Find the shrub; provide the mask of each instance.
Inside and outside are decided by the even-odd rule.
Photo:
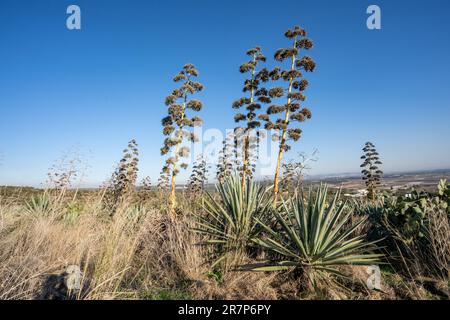
[[[307,153],[302,152],[297,154],[297,160],[291,159],[289,162],[282,164],[283,173],[282,178],[280,182],[281,188],[284,192],[288,192],[291,194],[295,193],[303,189],[303,184],[305,176],[311,168],[309,163],[317,161],[317,149],[310,155],[305,154]]]
[[[438,187],[438,193],[436,198],[435,199],[439,204],[440,207],[445,210],[448,216],[450,216],[450,184],[449,182],[448,184],[446,180],[440,180]]]
[[[447,282],[450,278],[449,260],[450,256],[450,229],[448,207],[448,186],[445,180],[439,182],[437,195],[433,195],[413,190],[408,194],[403,196],[394,196],[386,194],[377,204],[356,203],[356,208],[360,213],[369,217],[371,224],[371,229],[368,237],[373,240],[382,240],[382,244],[387,252],[386,259],[408,278],[420,279],[423,275],[434,277]]]
[[[388,241],[395,236],[402,239],[402,241],[409,243],[424,236],[425,211],[427,200],[427,195],[421,192],[413,191],[406,196],[395,196],[385,193],[377,202],[372,203],[356,201],[353,206],[356,212],[360,215],[369,219],[370,225],[370,229],[367,236],[370,240],[385,239]]]

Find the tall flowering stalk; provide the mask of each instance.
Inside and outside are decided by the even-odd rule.
[[[158,179],[157,187],[158,191],[162,194],[162,193],[167,192],[168,189],[170,184],[170,177],[168,173],[163,171],[160,172],[160,176]]]
[[[235,168],[235,161],[233,149],[234,143],[234,137],[233,133],[229,133],[225,139],[223,139],[222,150],[220,150],[216,172],[216,177],[219,182],[223,183],[226,178],[232,175]]]
[[[169,157],[166,161],[163,171],[171,176],[170,185],[170,197],[169,197],[171,209],[175,209],[176,204],[175,183],[176,177],[179,172],[179,168],[187,169],[188,164],[184,162],[180,162],[182,158],[188,158],[190,153],[190,148],[182,145],[184,141],[196,142],[199,138],[189,128],[202,125],[202,119],[197,116],[189,117],[187,113],[188,109],[198,113],[202,108],[202,102],[195,99],[190,99],[190,96],[203,90],[203,85],[194,80],[198,75],[198,71],[193,64],[186,64],[178,74],[174,77],[173,81],[177,83],[182,83],[180,87],[174,90],[170,95],[166,97],[165,103],[168,108],[168,116],[162,119],[163,133],[168,138],[165,138],[163,147],[161,149],[161,154],[166,155],[172,150],[174,155]]]
[[[151,196],[152,191],[152,187],[151,178],[148,176],[143,179],[142,180],[140,186],[138,195],[141,202],[145,202],[149,200]]]
[[[234,118],[236,123],[245,122],[243,126],[235,127],[235,143],[240,146],[242,163],[239,168],[241,172],[241,184],[243,189],[245,187],[247,176],[251,176],[255,170],[255,165],[252,161],[254,157],[252,154],[258,145],[260,132],[257,129],[261,126],[261,122],[258,120],[257,113],[261,108],[261,104],[270,102],[267,89],[261,87],[261,83],[265,82],[269,80],[269,71],[265,68],[258,70],[258,62],[266,62],[266,58],[262,53],[260,47],[256,47],[247,51],[247,55],[251,57],[250,61],[246,62],[240,66],[240,72],[250,74],[249,78],[245,80],[243,91],[246,95],[233,103],[232,107],[238,109],[245,107],[245,113],[237,112]],[[251,136],[253,130],[257,130],[255,138]]]
[[[116,210],[120,203],[130,198],[135,190],[136,180],[137,180],[139,157],[138,145],[135,139],[133,139],[128,144],[127,148],[123,150],[123,155],[115,171],[114,171],[108,184],[108,191],[105,200],[107,205],[111,211],[111,217],[115,214]]]
[[[367,195],[370,200],[375,201],[377,193],[377,191],[380,186],[383,173],[378,166],[382,164],[380,160],[379,155],[373,143],[367,142],[362,150],[363,150],[364,154],[361,158],[363,162],[360,167],[362,168],[362,178],[366,185],[368,194]]]
[[[188,195],[194,198],[201,196],[204,190],[205,185],[208,180],[208,166],[205,158],[201,154],[196,161],[193,166],[192,173],[187,183],[186,190]]]
[[[316,65],[312,58],[306,55],[302,56],[302,51],[312,49],[313,43],[310,39],[306,37],[306,31],[297,26],[289,30],[284,34],[292,43],[292,47],[282,48],[277,50],[274,56],[275,60],[288,63],[289,68],[284,70],[278,67],[271,71],[269,75],[273,81],[283,81],[283,85],[274,87],[269,90],[269,97],[272,99],[286,99],[284,103],[271,105],[267,110],[267,114],[261,115],[260,119],[266,121],[265,127],[268,131],[272,129],[278,132],[271,137],[275,140],[279,141],[279,146],[276,169],[274,180],[274,202],[276,203],[279,191],[280,171],[283,155],[283,153],[288,151],[292,147],[288,144],[288,140],[297,141],[301,138],[302,130],[298,127],[294,127],[294,122],[301,122],[311,118],[311,113],[309,109],[305,108],[302,104],[305,100],[304,91],[308,85],[308,81],[303,78],[303,72],[313,72]],[[270,117],[276,117],[273,122]]]

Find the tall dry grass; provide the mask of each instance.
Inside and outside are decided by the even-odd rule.
[[[55,294],[46,282],[52,275],[62,274],[65,268],[70,265],[80,265],[84,274],[83,285],[85,289],[79,292],[79,297],[91,299],[113,297],[117,295],[123,276],[129,268],[129,264],[138,241],[139,233],[139,226],[134,230],[129,230],[134,227],[127,217],[128,209],[124,209],[116,219],[109,221],[104,218],[95,203],[86,203],[85,210],[78,215],[75,221],[65,219],[66,209],[63,202],[53,202],[51,206],[51,212],[47,215],[25,211],[23,207],[1,204],[0,257],[0,299],[18,299],[47,298]],[[52,201],[58,198],[51,197]]]
[[[277,298],[276,291],[268,286],[274,277],[251,273],[225,273],[221,282],[211,277],[207,248],[201,246],[199,236],[192,232],[192,214],[180,210],[178,219],[174,221],[169,218],[167,205],[155,199],[147,204],[121,203],[113,217],[102,206],[103,192],[94,192],[82,199],[82,206],[73,212],[74,196],[48,192],[49,209],[45,211],[30,209],[24,201],[10,201],[5,197],[0,198],[0,299],[152,299],[167,298],[228,299]],[[63,284],[65,268],[71,265],[80,266],[82,273],[82,290],[68,293]]]

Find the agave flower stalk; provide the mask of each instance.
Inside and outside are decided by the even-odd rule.
[[[273,99],[287,98],[286,103],[278,105],[271,105],[267,110],[267,114],[261,115],[260,119],[266,121],[265,129],[269,130],[274,129],[278,132],[272,138],[279,141],[279,147],[274,182],[274,203],[276,203],[279,191],[280,171],[283,155],[283,153],[288,151],[291,147],[287,142],[288,140],[297,141],[301,138],[302,131],[299,127],[292,127],[294,122],[302,122],[306,119],[311,119],[311,113],[309,109],[301,106],[301,102],[305,101],[304,91],[308,85],[308,81],[303,78],[303,72],[310,72],[314,71],[316,65],[312,58],[308,56],[301,56],[301,50],[308,50],[313,47],[313,43],[310,39],[306,37],[306,31],[297,26],[286,32],[285,36],[292,41],[292,46],[290,47],[277,50],[274,56],[275,60],[282,62],[290,59],[290,68],[286,70],[282,70],[278,67],[269,73],[273,81],[282,80],[287,83],[287,88],[281,86],[275,87],[269,90],[269,97]],[[279,114],[285,114],[272,122],[270,116]]]
[[[194,164],[192,172],[187,184],[187,193],[191,196],[197,197],[202,195],[205,185],[208,180],[208,166],[206,161],[202,154],[200,155],[197,160]]]
[[[257,111],[261,109],[261,103],[270,103],[270,99],[268,96],[268,91],[259,85],[269,80],[269,72],[265,67],[258,71],[258,62],[266,62],[266,57],[263,55],[260,47],[256,47],[247,51],[247,55],[251,57],[250,61],[246,62],[240,66],[240,73],[250,73],[250,78],[245,80],[243,92],[249,94],[239,99],[232,104],[233,109],[238,109],[245,106],[246,110],[245,114],[241,113],[237,113],[234,118],[236,123],[245,122],[244,127],[235,127],[236,142],[240,141],[242,152],[241,183],[244,189],[247,177],[253,174],[254,168],[251,163],[251,153],[255,148],[254,139],[250,133],[261,126],[261,122],[257,119]],[[257,140],[259,135],[257,131]]]
[[[195,99],[190,99],[190,96],[203,90],[203,85],[193,79],[198,76],[198,72],[194,65],[190,64],[186,64],[183,68],[174,78],[174,82],[182,82],[181,86],[173,91],[166,99],[165,103],[168,108],[168,116],[162,119],[163,133],[167,137],[161,150],[161,155],[167,155],[173,148],[174,152],[173,156],[167,159],[163,171],[171,175],[170,190],[170,206],[173,212],[176,205],[175,183],[176,177],[180,171],[178,167],[186,169],[188,164],[183,162],[179,164],[181,158],[185,158],[189,157],[190,149],[182,144],[185,140],[195,142],[199,139],[192,131],[187,129],[202,125],[202,120],[199,116],[188,117],[187,112],[188,108],[197,113],[202,109],[202,102]]]
[[[231,175],[234,169],[234,159],[232,158],[233,154],[233,141],[234,137],[231,132],[223,141],[222,149],[220,152],[217,166],[216,177],[219,182],[223,182],[225,179]]]
[[[374,144],[368,141],[363,148],[364,155],[360,158],[365,161],[361,164],[363,179],[366,185],[368,193],[367,196],[374,202],[376,198],[377,190],[381,184],[383,172],[377,167],[383,163],[380,161],[378,152],[377,152]]]
[[[131,195],[134,191],[137,178],[138,170],[139,156],[138,145],[135,139],[132,139],[128,144],[127,148],[123,150],[123,155],[108,184],[108,189],[109,191],[105,199],[111,211],[111,216],[114,215],[118,205]]]
[[[165,192],[168,190],[170,182],[170,177],[168,173],[162,170],[160,173],[160,177],[158,179],[157,189],[161,192],[159,193]]]
[[[143,179],[142,179],[139,190],[139,197],[141,202],[143,202],[147,201],[150,197],[152,191],[152,187],[151,178],[148,176]]]

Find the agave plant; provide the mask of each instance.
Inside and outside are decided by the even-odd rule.
[[[30,200],[30,201],[26,203],[26,212],[31,215],[44,217],[48,216],[52,213],[53,207],[52,209],[52,204],[48,195],[46,194],[38,194],[40,195],[33,196]]]
[[[127,221],[127,228],[134,228],[142,224],[143,220],[144,220],[148,213],[148,211],[144,205],[140,204],[136,204],[127,209],[124,213]]]
[[[328,206],[327,199],[328,187],[322,184],[313,198],[311,194],[307,205],[301,196],[283,202],[279,212],[275,209],[274,214],[279,224],[279,229],[272,228],[260,222],[261,226],[267,231],[266,236],[252,240],[273,254],[273,260],[251,269],[258,271],[275,271],[291,269],[299,269],[305,272],[308,279],[315,283],[315,279],[328,273],[339,274],[336,267],[340,265],[369,265],[377,262],[380,255],[367,252],[374,243],[365,242],[362,236],[353,236],[354,232],[364,221],[351,225],[350,220],[353,211],[346,210],[346,203],[339,203],[340,192],[337,192]]]
[[[232,257],[237,257],[244,252],[247,247],[254,246],[254,241],[259,235],[263,228],[260,222],[264,221],[267,225],[270,214],[271,203],[269,194],[265,188],[250,180],[247,181],[244,189],[242,189],[242,185],[238,174],[234,174],[216,185],[216,190],[218,195],[218,199],[214,198],[215,197],[206,191],[206,196],[203,200],[204,216],[199,214],[195,231],[207,236],[206,244],[215,246],[215,260],[213,267],[217,265],[232,254]]]

